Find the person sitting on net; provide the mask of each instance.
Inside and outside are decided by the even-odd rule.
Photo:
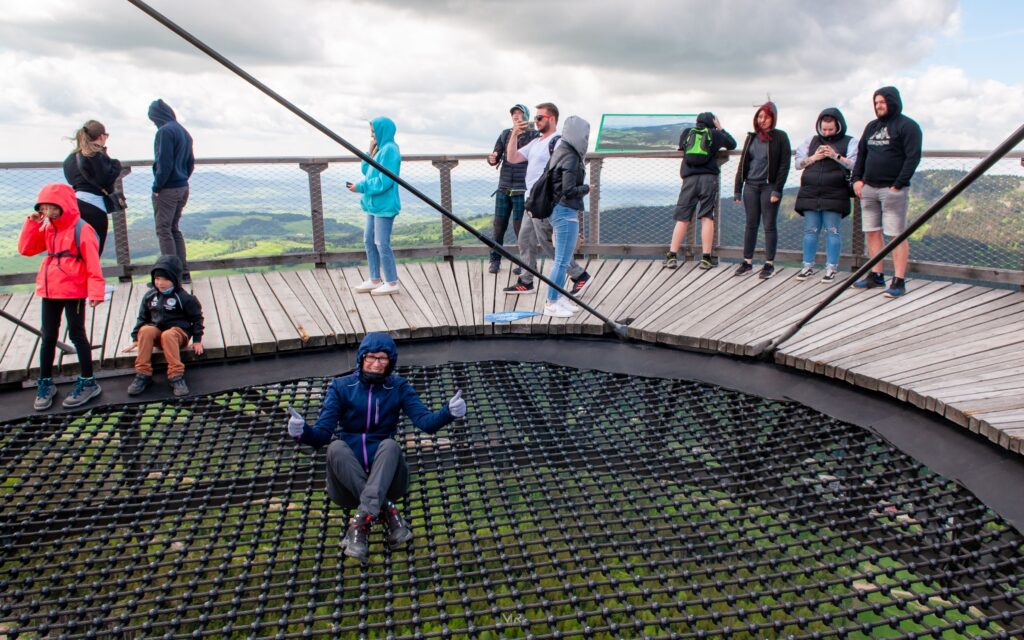
[[[466,413],[466,403],[459,390],[442,408],[432,412],[423,404],[416,392],[406,379],[394,373],[398,357],[396,345],[391,337],[383,333],[368,333],[358,347],[355,371],[332,381],[328,389],[316,423],[310,427],[294,409],[287,425],[289,434],[298,442],[316,447],[327,445],[326,491],[333,502],[346,509],[359,507],[341,544],[345,555],[367,562],[369,558],[368,535],[374,523],[380,521],[385,529],[386,541],[392,549],[408,544],[413,536],[409,523],[400,516],[394,502],[406,494],[409,487],[409,471],[399,444],[394,439],[402,410],[419,430],[432,434]]]

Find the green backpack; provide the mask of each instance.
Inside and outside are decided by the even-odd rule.
[[[684,155],[684,159],[689,166],[701,166],[706,164],[711,160],[712,136],[711,131],[706,127],[692,127],[688,132],[683,144]]]

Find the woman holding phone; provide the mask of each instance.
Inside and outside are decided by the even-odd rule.
[[[400,291],[394,255],[390,242],[394,220],[401,209],[398,184],[393,180],[365,161],[360,165],[364,180],[354,183],[349,182],[345,185],[351,192],[363,194],[359,203],[367,215],[364,239],[368,262],[369,278],[355,288],[357,292],[367,292],[373,295],[393,295]],[[392,119],[381,116],[370,121],[371,144],[368,154],[378,163],[397,176],[400,172],[401,158],[400,150],[394,139],[396,127]]]

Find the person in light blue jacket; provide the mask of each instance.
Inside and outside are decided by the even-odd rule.
[[[400,292],[394,254],[390,242],[394,220],[401,208],[399,188],[395,181],[364,161],[361,167],[363,181],[345,184],[350,191],[362,194],[360,203],[367,216],[364,238],[369,268],[369,278],[354,289],[358,292],[367,292],[373,295],[392,295]],[[394,139],[396,127],[392,119],[381,116],[370,121],[371,135],[371,145],[368,153],[377,162],[396,175],[400,174],[401,158],[400,149]]]

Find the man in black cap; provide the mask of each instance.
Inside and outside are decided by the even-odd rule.
[[[503,245],[510,218],[517,238],[519,234],[525,209],[525,180],[527,165],[523,163],[510,163],[505,161],[505,153],[512,128],[507,128],[499,134],[493,150],[488,157],[488,163],[500,170],[498,187],[495,193],[495,210],[492,238],[496,244]],[[518,147],[521,148],[540,135],[530,124],[529,109],[523,104],[516,104],[509,109],[514,127],[526,121],[528,129],[518,137]],[[489,273],[497,273],[500,268],[501,256],[495,250],[490,253]]]

